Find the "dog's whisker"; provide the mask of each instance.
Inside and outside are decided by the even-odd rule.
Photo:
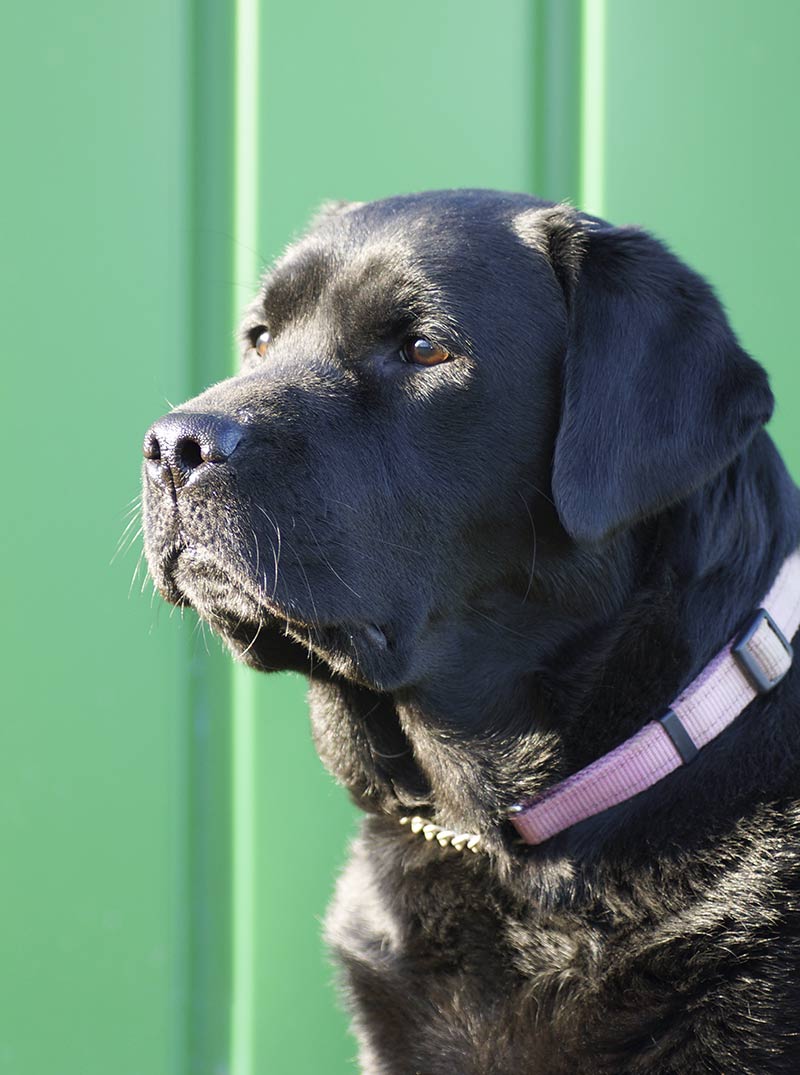
[[[268,259],[257,249],[250,246],[242,241],[239,237],[229,230],[222,228],[206,226],[196,228],[197,233],[209,236],[214,236],[228,240],[235,246],[244,251],[253,255],[259,264],[266,264]]]
[[[315,623],[319,623],[319,617],[308,577],[307,573],[301,559],[299,557],[291,544],[287,542],[288,549],[294,556],[296,561],[305,581],[306,586],[313,611],[313,619]]]
[[[391,760],[406,756],[412,751],[410,745],[401,751],[394,753],[384,753],[379,751],[374,747],[371,748],[371,753],[376,757],[386,760]]]
[[[270,601],[274,601],[278,586],[279,572],[279,568],[282,542],[280,529],[277,523],[262,506],[256,505],[258,509],[265,517],[275,530],[277,542],[277,552],[274,545],[272,546],[274,565],[274,583]]]
[[[555,508],[556,506],[554,500],[534,483],[526,478],[524,483],[529,486],[538,495],[544,499]]]
[[[128,518],[124,526],[117,543],[117,548],[118,550],[131,530],[141,518],[139,507],[137,506],[128,513]]]
[[[375,537],[370,536],[370,547],[374,549],[384,547],[397,549],[401,551],[416,555],[419,553],[419,549],[404,545],[376,535]],[[344,548],[350,551],[358,551],[352,540],[350,541],[341,541],[330,537],[326,537],[326,545],[331,546]]]
[[[256,533],[252,525],[250,528],[253,539],[255,552],[255,575],[258,579],[260,568],[260,550]]]
[[[148,582],[150,582],[152,587],[151,602],[151,608],[158,592],[155,581],[149,573],[146,573],[140,588],[140,593],[143,594]]]
[[[271,599],[274,600],[278,589],[279,581],[279,573],[282,545],[280,529],[276,522],[275,527],[277,542],[277,550],[271,542],[272,547],[274,564],[274,578]]]
[[[313,530],[305,517],[300,519],[307,528],[311,537],[315,544],[323,561],[327,566],[335,577],[355,596],[360,599],[363,599],[361,595],[341,577],[331,564],[321,547]]]
[[[126,516],[140,507],[142,503],[142,492],[140,491],[128,500],[122,511],[123,516]]]
[[[524,505],[530,521],[533,537],[533,546],[531,564],[529,573],[528,584],[522,600],[523,605],[526,602],[530,594],[533,583],[535,570],[537,550],[537,537],[535,524],[531,510],[525,497],[520,493],[520,497]]]
[[[127,594],[128,600],[130,600],[144,557],[144,550],[141,549],[130,581]],[[145,575],[145,579],[143,585],[146,584],[148,575]],[[141,592],[143,592],[143,586]]]
[[[361,513],[361,509],[337,498],[331,497],[325,494],[320,487],[319,483],[316,483],[317,493],[317,498],[318,500],[333,504],[337,504],[343,507],[347,510],[356,513]]]
[[[115,549],[115,553],[125,544],[132,531],[136,530],[138,525],[140,533],[143,526],[143,522],[141,514],[137,512],[127,522],[118,539]]]
[[[208,657],[210,654],[206,629],[206,625],[202,617],[198,616],[193,631],[193,637],[195,637],[199,634],[203,642],[205,652]]]
[[[264,625],[264,620],[260,618],[253,638],[248,645],[238,656],[238,660],[242,661],[247,654],[248,654],[255,644],[259,636]]]
[[[122,518],[126,524],[132,519],[136,518],[140,515],[141,509],[141,504],[137,503],[122,513]]]
[[[112,566],[118,558],[128,553],[143,532],[143,526],[141,523],[138,528],[130,534],[121,538],[108,566]],[[136,520],[132,520],[134,523]]]
[[[274,543],[270,539],[270,546],[273,557],[274,573],[272,591],[269,599],[274,602],[278,587],[280,551],[280,544],[277,551]],[[265,577],[265,593],[266,591],[266,575]]]
[[[472,605],[468,604],[464,606],[487,622],[504,632],[512,635],[530,643],[531,639],[528,635],[522,633],[495,619]]]

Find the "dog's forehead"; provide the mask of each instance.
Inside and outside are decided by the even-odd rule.
[[[522,256],[522,244],[513,224],[519,205],[452,204],[446,199],[420,201],[410,198],[365,205],[330,214],[288,250],[264,279],[257,313],[276,331],[289,321],[324,312],[325,317],[352,322],[356,314],[360,325],[436,321],[458,315],[462,306],[494,276],[508,274],[515,259]]]
[[[324,302],[328,305],[345,307],[353,302],[385,304],[410,302],[432,290],[434,285],[430,270],[409,243],[369,233],[355,236],[345,228],[308,238],[291,248],[264,280],[260,301],[271,325],[307,314]]]

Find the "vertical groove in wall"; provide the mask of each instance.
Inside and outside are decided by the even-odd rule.
[[[229,1071],[231,964],[231,745],[229,661],[207,628],[191,630],[191,612],[186,623],[190,696],[188,758],[188,879],[185,918],[188,937],[185,1075],[223,1075]],[[186,2],[189,87],[187,198],[189,202],[187,245],[189,266],[186,344],[189,362],[189,392],[194,394],[223,375],[230,360],[233,299],[230,283],[230,258],[233,196],[232,141],[234,51],[232,18],[228,5],[209,0]]]
[[[537,9],[535,63],[536,141],[536,193],[550,200],[578,203],[580,198],[580,157],[581,135],[580,126],[581,14],[581,0],[538,0]]]
[[[234,669],[232,701],[233,725],[232,909],[233,973],[231,1004],[231,1075],[254,1075],[254,955],[257,949],[255,934],[255,756],[254,723],[255,695],[253,673],[241,667]],[[259,19],[258,0],[235,0],[234,232],[233,275],[237,288],[256,284],[259,268],[254,248],[257,231],[258,132],[258,61]]]
[[[583,0],[581,63],[582,82],[581,89],[581,119],[580,142],[581,149],[580,194],[581,207],[591,213],[602,215],[605,209],[605,128],[606,42],[605,38],[606,22],[606,0]]]
[[[531,46],[531,78],[529,86],[532,101],[531,162],[531,193],[541,197],[545,197],[544,145],[543,130],[545,115],[545,94],[544,51],[543,44],[545,21],[545,10],[548,0],[533,0],[531,20],[532,31]]]

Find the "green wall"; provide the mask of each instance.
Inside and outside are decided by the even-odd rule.
[[[5,11],[0,60],[2,127],[2,444],[2,715],[0,719],[0,1071],[13,1075],[99,1073],[173,1075],[185,1054],[187,857],[187,640],[179,622],[130,585],[137,554],[112,559],[129,503],[137,493],[137,447],[145,417],[187,390],[186,321],[187,270],[185,197],[185,21],[183,9],[143,0],[135,5],[27,4]]]
[[[800,476],[800,441],[798,415],[800,371],[791,323],[800,253],[800,234],[794,207],[800,176],[800,76],[796,44],[800,28],[800,5],[778,0],[764,0],[760,3],[678,0],[605,0],[604,54],[594,62],[601,68],[605,87],[601,146],[587,166],[587,185],[600,194],[600,209],[617,222],[644,222],[714,283],[745,346],[768,368],[779,404],[771,429],[796,474]]]
[[[745,343],[770,370],[780,403],[773,430],[798,473],[800,446],[794,414],[800,379],[789,326],[799,239],[791,204],[799,170],[795,43],[800,29],[800,8],[775,0],[757,6],[733,0],[520,0],[313,4],[305,0],[140,0],[136,6],[46,2],[13,10],[0,43],[0,87],[3,99],[3,444],[3,685],[0,727],[0,845],[4,863],[0,925],[0,1075],[298,1075],[354,1071],[355,1048],[331,988],[332,973],[318,940],[321,918],[356,815],[320,767],[310,743],[301,680],[233,670],[214,639],[152,597],[141,568],[131,587],[140,542],[110,562],[137,487],[141,435],[155,416],[232,368],[232,327],[261,270],[327,197],[363,199],[421,187],[485,185],[566,196],[620,222],[643,222],[714,280]]]

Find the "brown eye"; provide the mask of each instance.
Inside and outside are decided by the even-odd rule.
[[[410,337],[402,347],[401,352],[405,361],[419,365],[432,366],[446,361],[452,356],[442,348],[425,337]]]
[[[259,355],[263,357],[265,354],[272,340],[271,334],[268,330],[264,330],[257,337],[254,344],[254,348]]]

